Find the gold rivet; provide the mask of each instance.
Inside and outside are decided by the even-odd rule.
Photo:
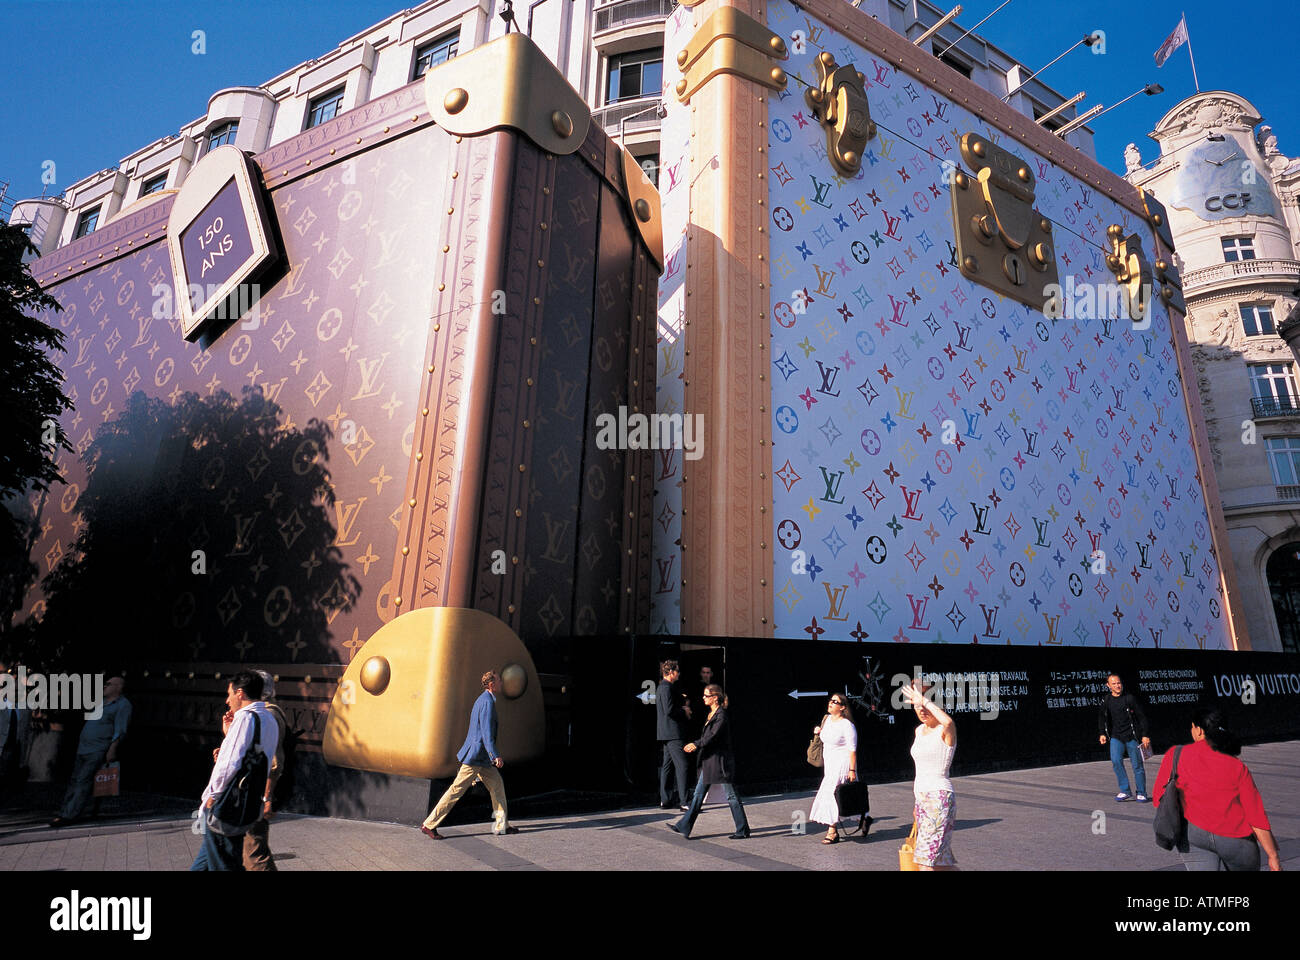
[[[640,198],[635,202],[634,207],[638,219],[644,222],[649,222],[651,215],[650,207],[648,203],[644,198]]]
[[[329,155],[333,156],[336,152],[335,148],[331,148],[329,152]]]
[[[784,55],[786,46],[782,38],[777,36],[772,36],[769,41],[769,44],[774,51],[779,54]]]
[[[1027,183],[1030,178],[1030,173],[1027,167],[1022,166],[1017,171],[1017,175],[1022,181]]]
[[[572,118],[565,111],[557,110],[551,114],[551,120],[553,128],[558,135],[563,138],[567,138],[573,134],[574,130],[574,126]]]
[[[362,138],[358,137],[355,140],[355,144],[360,145],[362,142]]]
[[[512,556],[512,564],[518,564],[519,560],[518,556]]]
[[[541,302],[539,297],[534,297],[533,300],[534,305],[540,305]]]
[[[421,415],[427,417],[429,413],[429,408],[425,407],[421,411]]]
[[[433,327],[435,333],[440,331],[440,323],[435,323]]]
[[[522,512],[521,509],[516,508],[514,512],[516,517],[518,518],[522,516]]]
[[[445,284],[443,283],[439,283],[438,288],[437,288],[439,292],[441,292],[445,290]]]
[[[312,160],[308,159],[304,161],[304,165],[306,166],[310,166]]]
[[[418,461],[422,461],[423,457],[423,453],[421,452],[417,452],[415,456],[416,460]]]
[[[449,207],[447,211],[448,215],[450,215],[454,214],[454,207]]]
[[[687,88],[687,81],[683,79],[676,84],[675,88],[676,94],[680,97],[684,95]]]
[[[508,606],[508,612],[510,613],[514,613],[515,611],[515,605],[511,604],[509,605]]]
[[[449,245],[444,245],[442,248],[442,252],[447,253],[450,249]]]
[[[971,145],[971,152],[978,157],[983,157],[986,152],[985,144],[981,141],[977,140]]]
[[[966,270],[970,272],[978,272],[978,264],[975,257],[969,255],[963,259],[963,265]]]
[[[541,222],[539,225],[539,229],[543,231],[547,230],[548,228],[547,224],[545,222]]]
[[[383,129],[382,132],[386,134],[387,133],[389,132],[390,128],[390,127],[386,125]]]
[[[452,178],[453,179],[457,179],[458,177],[458,171],[453,171]]]
[[[393,602],[395,606],[400,606],[402,603],[402,599],[399,595],[399,597],[395,597]]]
[[[683,48],[677,55],[677,62],[679,66],[685,66],[689,58],[689,54],[688,49]]]
[[[529,428],[530,426],[530,421],[526,419],[522,422],[523,427],[525,428]]]
[[[543,189],[543,194],[545,195],[549,195],[551,191],[549,187],[545,187],[541,188]]]
[[[537,341],[536,337],[530,337],[530,344],[532,345],[536,345]]]
[[[534,383],[533,378],[530,377],[526,379],[526,384],[530,387],[534,385]]]
[[[404,546],[401,551],[402,555],[405,556],[409,555],[409,547]]]
[[[435,366],[430,364],[427,368],[427,372],[432,373],[435,371]]]
[[[408,500],[408,505],[412,507],[416,506],[416,499],[412,498]]]
[[[520,464],[518,467],[519,472],[524,473],[526,468],[524,464]]]

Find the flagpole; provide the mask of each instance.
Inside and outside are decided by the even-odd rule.
[[[1190,31],[1187,27],[1186,23],[1185,12],[1182,13],[1184,28],[1187,35],[1187,43],[1189,51],[1189,57],[1193,73],[1196,92],[1199,93],[1199,81],[1197,76],[1192,48],[1190,41]]]

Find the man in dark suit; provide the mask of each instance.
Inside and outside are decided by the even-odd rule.
[[[683,809],[689,794],[688,789],[689,761],[683,748],[687,738],[687,723],[692,715],[686,697],[677,686],[681,668],[676,660],[666,660],[661,665],[661,678],[656,695],[657,717],[657,739],[661,743],[662,755],[660,774],[660,793],[661,807],[665,809]],[[671,778],[675,770],[675,795]]]
[[[17,678],[11,676],[4,680],[0,680],[0,800],[8,790],[20,786],[26,775],[32,734],[31,711],[25,707],[19,708]],[[0,663],[0,675],[4,675],[8,669]]]
[[[502,692],[502,680],[496,672],[490,670],[480,678],[484,691],[473,705],[468,735],[457,756],[462,765],[456,777],[421,827],[421,831],[433,840],[445,839],[436,829],[463,795],[477,782],[482,782],[488,789],[494,809],[494,834],[515,834],[520,831],[508,823],[505,788],[499,770],[504,764],[495,747],[497,728],[496,698]]]

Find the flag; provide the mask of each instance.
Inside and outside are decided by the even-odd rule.
[[[1188,42],[1188,36],[1184,16],[1180,21],[1176,28],[1163,43],[1154,55],[1157,68],[1161,67],[1172,53],[1182,45]]]

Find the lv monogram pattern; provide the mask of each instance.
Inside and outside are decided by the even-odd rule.
[[[951,204],[942,162],[961,166],[961,134],[974,131],[1027,160],[1037,176],[1036,208],[1053,221],[1062,286],[1114,283],[1103,259],[1108,223],[1142,235],[1151,255],[1151,229],[1129,211],[784,0],[772,0],[769,23],[792,47],[787,91],[770,99],[771,358],[774,496],[772,527],[777,635],[846,640],[1036,644],[1230,647],[1217,561],[1212,548],[1168,315],[1154,300],[1150,328],[1090,314],[1054,322],[963,277],[956,265]],[[817,75],[811,61],[824,50],[865,74],[871,111],[880,128],[855,179],[837,177],[826,157],[825,134],[805,105],[803,90]]]

